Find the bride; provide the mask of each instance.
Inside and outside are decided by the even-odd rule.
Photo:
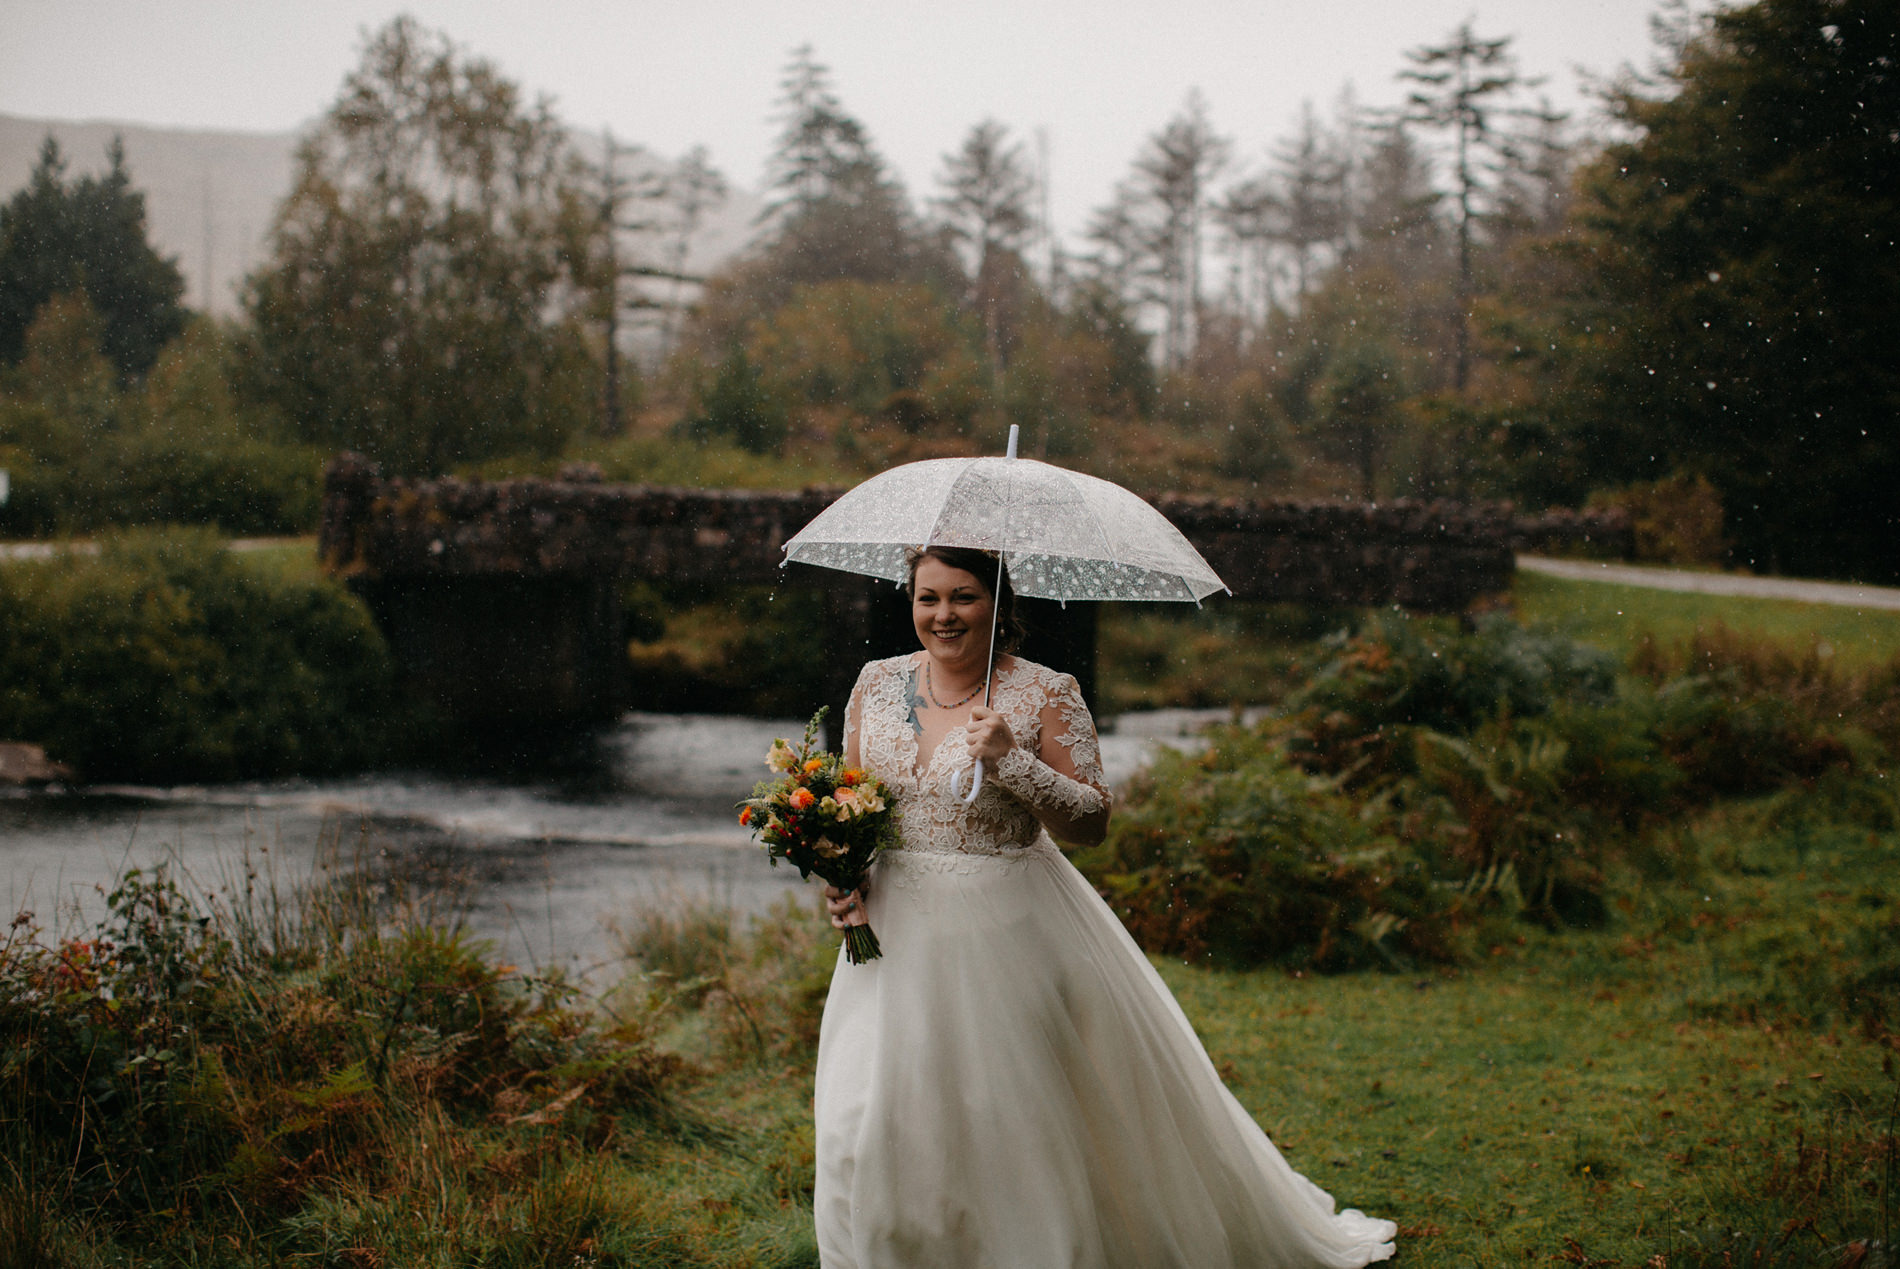
[[[861,892],[826,892],[835,925],[867,914],[883,946],[883,958],[858,966],[839,959],[823,1015],[815,1084],[817,1238],[825,1269],[1044,1269],[1359,1266],[1392,1256],[1395,1225],[1347,1210],[1291,1167],[1223,1084],[1177,1003],[1110,910],[1059,852],[1052,838],[1088,845],[1103,840],[1111,809],[1092,721],[1073,678],[1007,654],[1016,631],[1007,576],[992,594],[996,557],[973,550],[934,547],[913,556],[909,589],[921,652],[866,664],[846,709],[846,761],[868,767],[899,795],[902,848],[884,851]],[[979,757],[989,775],[973,805],[952,793],[952,775]],[[990,707],[981,704],[994,614],[999,648]]]

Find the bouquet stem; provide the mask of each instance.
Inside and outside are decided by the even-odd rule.
[[[869,923],[848,925],[844,931],[844,943],[849,964],[859,965],[881,957],[881,947]]]

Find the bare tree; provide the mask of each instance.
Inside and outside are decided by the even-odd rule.
[[[674,164],[664,181],[664,197],[672,215],[665,256],[671,275],[670,315],[662,336],[661,357],[669,355],[677,341],[685,308],[682,287],[702,280],[686,272],[694,237],[703,225],[707,214],[725,203],[730,189],[723,175],[711,165],[709,153],[704,146],[695,146]]]
[[[1257,329],[1266,329],[1278,304],[1275,277],[1274,249],[1279,239],[1280,203],[1269,177],[1258,174],[1236,183],[1209,209],[1215,222],[1224,232],[1235,263],[1234,301],[1246,321]]]
[[[604,338],[604,375],[600,429],[605,436],[617,436],[623,431],[620,344],[621,317],[629,306],[622,283],[627,277],[647,271],[630,261],[625,239],[629,235],[647,236],[659,226],[651,209],[665,194],[650,157],[640,146],[621,146],[609,131],[605,133],[602,161],[591,173],[598,192],[594,244],[578,274],[586,286],[594,292]],[[634,161],[631,175],[621,166],[623,157]],[[636,297],[634,307],[648,306]]]

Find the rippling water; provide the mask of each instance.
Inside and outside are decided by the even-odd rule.
[[[47,930],[71,931],[96,922],[105,911],[105,892],[124,869],[168,864],[186,887],[212,893],[251,872],[287,891],[321,868],[369,866],[403,879],[412,891],[437,897],[510,962],[591,973],[618,960],[614,926],[647,905],[707,900],[742,912],[760,912],[789,895],[815,905],[814,887],[801,887],[794,870],[769,867],[732,816],[733,805],[765,774],[761,759],[773,737],[797,735],[799,721],[711,716],[632,714],[600,737],[594,760],[575,769],[515,781],[427,774],[388,774],[329,781],[286,781],[175,788],[93,787],[81,793],[0,795],[0,895],[10,911],[31,910]],[[1124,718],[1117,734],[1103,735],[1104,762],[1118,783],[1143,763],[1158,739],[1192,731],[1207,714],[1165,712]]]

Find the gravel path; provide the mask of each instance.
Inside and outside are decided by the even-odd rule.
[[[62,554],[97,555],[100,544],[91,540],[72,540],[68,541],[36,541],[0,543],[0,560],[39,560],[50,559]],[[266,549],[305,540],[298,538],[249,538],[228,540],[226,544],[228,549],[241,552]]]
[[[1573,580],[1593,581],[1672,591],[1773,599],[1865,609],[1900,610],[1900,589],[1848,583],[1830,583],[1688,571],[1519,555],[1516,561],[1518,569]]]

